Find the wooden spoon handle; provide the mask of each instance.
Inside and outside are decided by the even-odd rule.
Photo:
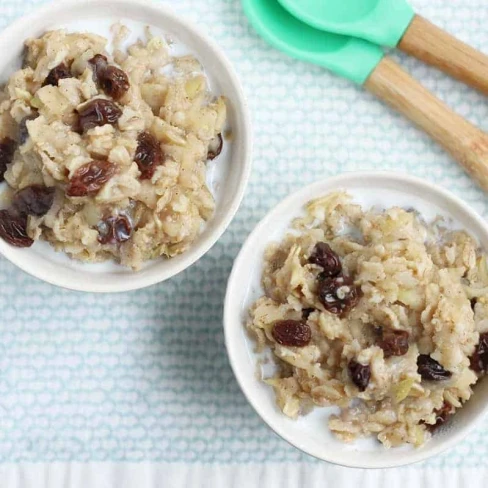
[[[371,92],[407,117],[421,128],[447,150],[484,189],[488,191],[488,135],[483,132],[454,112],[446,105],[415,80],[391,59],[385,57],[371,74],[364,86]]]
[[[416,15],[398,45],[399,49],[424,62],[437,68],[488,95],[488,56],[461,41],[419,15]]]

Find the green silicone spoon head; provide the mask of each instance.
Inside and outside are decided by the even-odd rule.
[[[282,6],[291,14],[302,21],[318,29],[345,35],[359,37],[384,46],[395,47],[403,36],[414,16],[414,12],[411,6],[404,0],[279,0]]]
[[[274,47],[295,58],[315,64],[326,68],[341,76],[360,84],[363,84],[383,57],[383,51],[376,45],[364,40],[325,32],[314,28],[300,21],[291,15],[283,8],[277,0],[242,0],[244,11],[250,22],[263,39]]]

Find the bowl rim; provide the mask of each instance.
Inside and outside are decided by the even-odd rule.
[[[405,452],[405,459],[385,463],[355,462],[348,461],[348,454],[347,450],[335,455],[325,455],[302,441],[294,439],[292,433],[285,427],[280,426],[274,415],[265,413],[261,406],[261,402],[257,400],[252,387],[247,388],[245,380],[247,376],[239,369],[239,365],[233,351],[237,344],[236,336],[230,331],[239,322],[243,328],[242,319],[238,317],[233,291],[238,279],[238,271],[243,265],[247,248],[258,236],[266,236],[268,226],[270,221],[280,215],[282,208],[287,208],[293,201],[301,206],[307,201],[307,196],[320,189],[324,184],[342,186],[347,186],[348,179],[369,178],[374,177],[381,181],[390,181],[394,180],[414,185],[428,193],[433,193],[455,205],[462,211],[468,213],[478,226],[488,234],[488,224],[466,203],[458,197],[447,190],[437,185],[408,174],[397,171],[376,171],[352,171],[318,181],[291,193],[268,211],[251,232],[242,246],[235,260],[228,281],[224,304],[223,322],[226,350],[232,370],[242,392],[251,406],[269,428],[292,446],[317,459],[350,468],[373,469],[393,468],[417,463],[437,455],[453,447],[467,436],[483,418],[488,413],[488,402],[477,415],[464,426],[460,427],[444,442],[428,451],[418,451]],[[290,224],[293,218],[293,214],[286,218]],[[272,241],[264,237],[267,242]],[[333,191],[329,189],[324,192]]]
[[[204,238],[199,243],[199,249],[197,253],[192,246],[179,256],[179,260],[156,275],[143,278],[139,280],[129,279],[131,275],[121,275],[120,279],[113,283],[104,282],[83,284],[66,278],[61,269],[55,273],[44,273],[36,268],[30,268],[18,254],[7,244],[0,248],[0,254],[25,273],[52,285],[75,291],[99,293],[117,293],[141,289],[167,280],[187,269],[202,257],[216,244],[228,227],[238,211],[245,193],[252,169],[253,134],[249,104],[242,85],[233,66],[219,45],[199,27],[174,12],[170,7],[148,0],[102,0],[106,4],[112,4],[120,7],[121,16],[126,15],[124,7],[132,7],[136,6],[163,16],[183,30],[197,37],[206,51],[224,67],[236,97],[233,101],[237,118],[242,124],[241,141],[239,148],[241,172],[236,189],[228,206],[219,214],[220,223]],[[55,18],[57,12],[65,12],[72,9],[89,8],[96,9],[100,4],[100,0],[70,0],[59,2],[53,1],[29,14],[15,20],[0,32],[0,44],[7,43],[11,37],[35,24],[37,19],[49,16]],[[137,272],[131,276],[136,277]]]

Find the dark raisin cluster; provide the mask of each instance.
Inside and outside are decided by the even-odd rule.
[[[42,86],[49,86],[47,85],[55,86],[59,86],[59,80],[64,79],[71,78],[72,75],[68,66],[63,62],[51,70],[45,80]]]
[[[89,62],[92,67],[94,80],[97,85],[103,90],[105,94],[117,101],[121,99],[126,94],[130,87],[128,76],[124,71],[114,66],[109,64],[107,58],[100,54],[96,54]]]
[[[138,137],[138,144],[134,159],[141,173],[140,179],[151,179],[158,165],[160,165],[163,161],[163,154],[159,143],[153,135],[148,132],[141,132]]]
[[[333,314],[342,315],[346,313],[356,306],[359,300],[359,290],[351,278],[343,273],[342,264],[338,255],[332,250],[328,244],[319,241],[315,246],[309,257],[309,262],[317,265],[321,267],[323,271],[319,274],[318,293],[318,298],[326,310]]]
[[[370,380],[371,376],[371,369],[369,365],[363,365],[354,360],[351,360],[348,365],[349,373],[353,382],[361,392],[366,390]]]
[[[92,128],[108,124],[115,125],[122,114],[122,111],[114,101],[98,98],[90,101],[77,110],[79,118],[79,127],[82,133]]]
[[[67,195],[71,197],[77,197],[92,196],[98,193],[98,192],[102,187],[116,172],[116,166],[111,162],[103,160],[95,160],[85,164],[76,170],[69,182],[66,192]]]
[[[302,321],[292,320],[281,320],[274,323],[272,331],[272,336],[277,343],[284,346],[295,347],[303,347],[309,344],[311,340],[311,330],[309,325]]]
[[[388,358],[392,356],[403,356],[408,352],[409,348],[409,334],[407,331],[397,330],[388,329],[388,330],[381,329],[381,336],[377,344],[384,352],[384,357]]]
[[[133,230],[131,222],[127,216],[120,214],[122,215],[113,216],[101,221],[98,225],[98,230],[99,234],[98,241],[102,244],[113,244],[122,243],[130,239]]]
[[[34,242],[27,234],[28,216],[42,217],[49,211],[53,203],[55,194],[54,188],[47,187],[40,185],[33,185],[24,188],[16,193],[13,198],[10,208],[6,209],[0,211],[0,237],[10,244],[16,247],[30,247]]]
[[[479,342],[478,343],[473,354],[470,359],[470,363],[471,367],[475,372],[485,374],[488,370],[488,332],[480,334]]]
[[[452,376],[452,373],[444,369],[444,367],[437,361],[430,356],[431,355],[422,354],[417,357],[417,369],[419,373],[423,380],[432,381],[440,381],[448,379]]]

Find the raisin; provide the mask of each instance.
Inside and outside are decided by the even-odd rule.
[[[122,110],[112,101],[103,99],[94,99],[86,104],[80,109],[78,109],[79,119],[79,124],[81,131],[85,131],[89,129],[107,124],[115,125],[122,114]]]
[[[474,313],[475,310],[475,305],[476,307],[477,300],[478,299],[474,298],[470,300],[471,309],[472,309]]]
[[[470,364],[471,368],[476,372],[481,373],[486,373],[488,370],[488,332],[480,334],[479,342],[476,347],[474,352],[470,359]]]
[[[19,145],[23,145],[27,140],[29,136],[29,133],[27,127],[27,122],[35,119],[39,116],[38,112],[33,112],[32,114],[23,118],[19,125]]]
[[[15,143],[12,139],[8,138],[4,138],[0,143],[0,182],[4,181],[4,175],[7,169],[8,164],[12,162],[16,147]]]
[[[388,331],[383,331],[381,339],[379,340],[377,344],[384,352],[384,357],[388,358],[392,356],[401,356],[405,355],[408,351],[409,347],[408,338],[409,340],[409,334],[407,331],[397,330],[386,330]]]
[[[218,157],[221,153],[223,148],[223,139],[221,134],[218,134],[215,138],[211,140],[208,148],[207,159],[208,160],[213,160]]]
[[[32,246],[34,241],[27,235],[27,215],[23,214],[17,214],[8,210],[0,210],[0,237],[13,246],[22,248]]]
[[[126,94],[130,87],[129,79],[126,73],[120,69],[114,66],[109,66],[103,73],[100,79],[100,84],[104,92],[115,100],[119,100]]]
[[[163,158],[163,154],[159,143],[154,136],[147,132],[141,132],[138,137],[138,144],[134,159],[141,173],[140,180],[149,179],[153,176],[157,166],[161,164]]]
[[[72,131],[79,134],[79,135],[83,135],[83,130],[81,126],[80,117],[78,116],[79,117],[74,117],[70,122],[70,124],[69,124]]]
[[[311,329],[307,324],[301,321],[291,320],[281,320],[274,323],[272,331],[272,335],[277,343],[284,346],[299,347],[303,347],[308,345],[311,339]]]
[[[329,245],[323,242],[319,242],[315,245],[314,249],[309,257],[309,263],[315,264],[323,268],[323,275],[327,277],[334,277],[339,275],[342,271],[342,266],[339,258],[337,254],[331,249]]]
[[[98,85],[99,79],[103,72],[107,69],[108,65],[107,57],[101,54],[97,54],[87,62],[91,65],[93,72],[93,79]]]
[[[33,185],[24,188],[15,194],[12,201],[12,206],[18,213],[40,217],[46,214],[50,209],[54,201],[55,189],[52,187],[47,187],[39,185]]]
[[[305,320],[309,319],[307,318],[316,310],[313,308],[307,308],[302,310],[302,318]]]
[[[98,226],[99,235],[98,240],[101,244],[108,244],[121,243],[127,241],[132,236],[132,225],[128,217],[124,215],[119,215],[115,217],[110,217],[101,222]]]
[[[88,196],[96,194],[109,179],[115,174],[116,168],[114,164],[104,160],[96,160],[85,164],[76,170],[68,185],[66,192],[67,195],[73,197],[79,197]]]
[[[443,406],[438,410],[435,411],[436,417],[436,422],[433,424],[425,424],[428,430],[432,432],[436,430],[447,421],[448,418],[453,414],[455,410],[453,406],[447,402],[444,402]]]
[[[126,73],[120,69],[114,66],[108,64],[106,57],[100,54],[98,54],[88,61],[92,66],[94,80],[107,95],[112,97],[114,100],[118,100],[123,97],[130,87],[129,79]]]
[[[353,308],[359,301],[359,291],[350,277],[342,275],[337,277],[327,277],[323,276],[318,285],[318,298],[326,310],[334,314],[342,314],[347,312]]]
[[[351,360],[348,365],[350,375],[353,382],[358,388],[361,392],[366,390],[370,380],[371,374],[371,369],[369,365],[363,365],[354,360]]]
[[[432,358],[428,355],[419,355],[417,359],[417,369],[423,380],[436,381],[441,381],[450,378],[453,374],[450,372],[445,370],[436,360]]]
[[[58,86],[59,80],[73,77],[67,65],[63,62],[57,66],[50,71],[43,84],[44,87],[50,85],[54,86]]]

